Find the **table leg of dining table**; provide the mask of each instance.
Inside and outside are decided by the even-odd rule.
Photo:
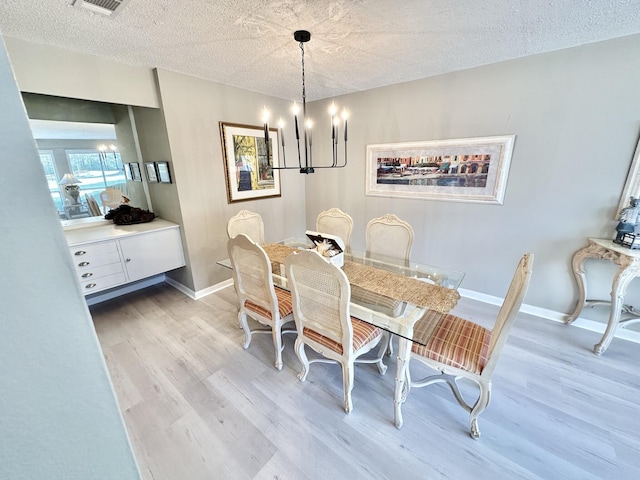
[[[404,337],[398,337],[399,341],[397,360],[397,365],[395,381],[394,404],[394,421],[396,428],[400,429],[403,424],[403,419],[401,409],[402,403],[405,402],[410,389],[410,385],[409,364],[412,342]]]

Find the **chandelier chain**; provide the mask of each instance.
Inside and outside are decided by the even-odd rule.
[[[302,74],[302,93],[303,103],[305,103],[306,99],[305,77],[305,69],[304,48],[304,43],[300,41],[299,46],[301,50],[301,54]]]

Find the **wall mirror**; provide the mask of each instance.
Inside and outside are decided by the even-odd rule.
[[[124,174],[127,167],[140,162],[132,112],[128,106],[24,93],[23,98],[55,208],[64,226],[93,224],[104,221],[104,216],[107,211],[127,201],[133,206],[149,210],[150,202],[142,178],[135,179]]]
[[[616,216],[616,220],[623,208],[629,206],[630,199],[631,197],[640,198],[640,138],[637,144],[626,181],[623,191],[621,195]]]

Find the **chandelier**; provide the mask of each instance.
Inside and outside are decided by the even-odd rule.
[[[313,121],[307,117],[306,104],[304,49],[304,44],[311,40],[311,33],[305,30],[294,31],[294,39],[299,42],[299,46],[301,50],[302,82],[302,123],[303,127],[301,148],[301,138],[298,120],[299,109],[298,104],[294,101],[292,111],[294,118],[295,135],[297,146],[298,166],[287,166],[284,149],[285,143],[283,132],[284,123],[281,118],[278,123],[278,131],[281,141],[281,145],[276,145],[277,150],[282,146],[282,156],[283,162],[282,166],[271,167],[275,170],[298,169],[300,173],[309,174],[314,172],[316,168],[344,168],[347,163],[347,111],[343,109],[341,115],[343,126],[344,150],[344,159],[341,164],[338,160],[339,128],[340,120],[337,106],[333,102],[329,110],[331,121],[332,165],[314,166],[312,154],[312,133]],[[265,106],[263,113],[263,120],[266,151],[266,158],[270,159],[269,128],[268,124],[269,114]]]

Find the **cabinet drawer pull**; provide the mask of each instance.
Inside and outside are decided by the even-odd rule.
[[[85,254],[88,252],[84,251],[80,250],[81,251],[77,251],[73,254],[76,256],[80,256]]]
[[[96,287],[96,284],[94,283],[90,283],[85,286],[86,289],[90,289]]]
[[[88,273],[90,272],[82,274],[82,278],[87,278],[92,276],[94,274],[92,273]]]
[[[91,263],[89,262],[81,262],[77,265],[80,267],[88,266]]]

